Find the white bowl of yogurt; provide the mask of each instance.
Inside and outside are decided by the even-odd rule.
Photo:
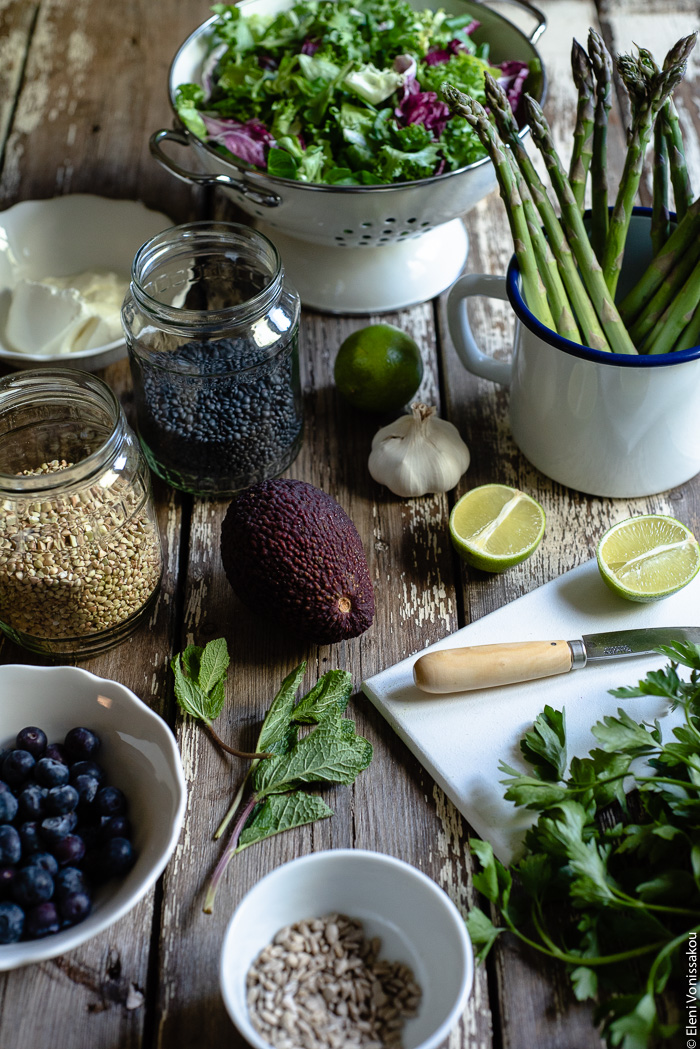
[[[87,370],[101,368],[127,355],[119,314],[129,281],[132,261],[140,245],[173,223],[171,218],[136,201],[111,199],[88,194],[73,194],[50,199],[21,202],[0,213],[0,360],[19,368],[55,364]]]

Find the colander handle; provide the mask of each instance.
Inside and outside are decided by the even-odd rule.
[[[511,379],[511,363],[507,361],[497,360],[479,349],[472,333],[467,310],[467,300],[474,295],[482,295],[492,298],[507,300],[506,277],[483,274],[467,274],[458,279],[450,289],[447,302],[447,319],[452,340],[461,362],[468,371],[480,377],[508,386]]]
[[[152,134],[149,141],[150,154],[165,168],[181,180],[201,185],[222,187],[242,196],[251,202],[263,207],[273,208],[281,204],[281,198],[274,192],[263,192],[252,186],[246,181],[244,176],[239,179],[225,174],[206,174],[193,172],[179,165],[162,150],[161,143],[167,140],[189,148],[190,140],[187,132],[174,129],[160,129]]]
[[[529,35],[529,41],[534,44],[540,37],[547,27],[547,20],[546,15],[527,0],[507,0],[505,1],[523,9],[536,20],[537,24],[533,31]]]

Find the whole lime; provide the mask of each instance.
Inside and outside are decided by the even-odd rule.
[[[335,383],[341,396],[355,408],[372,413],[386,413],[397,410],[406,405],[417,391],[423,377],[423,363],[419,347],[413,338],[396,326],[385,323],[377,323],[357,330],[347,337],[340,346],[334,366]]]

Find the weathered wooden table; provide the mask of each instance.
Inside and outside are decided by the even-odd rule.
[[[312,482],[332,494],[348,511],[364,540],[378,600],[375,624],[362,638],[319,650],[274,632],[238,605],[223,575],[217,540],[226,501],[197,501],[154,484],[167,563],[162,593],[150,625],[120,647],[84,664],[90,671],[122,681],[168,720],[177,735],[190,791],[186,821],[177,850],[156,889],[114,927],[69,955],[0,976],[0,1049],[131,1049],[242,1046],[223,1008],[218,989],[217,964],[224,927],[238,900],[266,872],[294,856],[325,848],[358,847],[380,850],[411,862],[434,878],[465,913],[472,899],[469,827],[358,689],[361,680],[590,558],[601,533],[611,522],[642,511],[668,512],[700,530],[700,479],[650,499],[627,501],[586,497],[552,483],[524,461],[509,436],[506,392],[463,372],[446,331],[444,297],[387,317],[417,337],[427,366],[422,395],[457,425],[472,451],[472,464],[457,493],[402,501],[371,481],[365,465],[375,424],[340,405],[332,381],[333,356],[345,334],[376,318],[304,314],[301,347],[306,417],[306,443],[288,475]],[[181,221],[223,211],[223,202],[195,192],[165,173],[148,155],[148,137],[156,129],[171,123],[166,87],[169,62],[178,45],[208,14],[208,5],[190,0],[0,0],[0,205],[80,191],[139,199]],[[261,717],[284,674],[307,658],[307,685],[333,666],[350,670],[357,689],[350,708],[360,731],[375,744],[374,762],[353,787],[333,791],[334,818],[272,839],[237,856],[220,891],[214,916],[202,914],[202,889],[220,851],[211,838],[234,789],[240,767],[221,756],[201,730],[175,713],[169,659],[189,642],[203,643],[224,633],[233,657],[221,734],[250,747]],[[445,1044],[455,1049],[589,1049],[600,1045],[588,1008],[573,1002],[561,973],[503,940],[478,975],[463,1020]],[[538,0],[550,23],[538,45],[550,76],[547,112],[568,155],[575,102],[568,65],[572,35],[584,42],[589,25],[600,26],[612,52],[628,49],[633,41],[661,56],[676,39],[700,26],[697,0]],[[548,523],[544,541],[531,559],[501,576],[484,575],[458,564],[450,548],[446,522],[451,504],[468,487],[491,481],[507,482],[533,494],[545,507]],[[502,203],[495,192],[465,218],[471,242],[468,271],[503,273],[512,249]],[[678,102],[699,189],[698,58],[694,55]],[[474,323],[483,346],[499,352],[508,346],[512,322],[504,307],[476,307]],[[102,373],[130,409],[131,390],[127,364],[123,361]],[[610,149],[610,171],[619,170],[624,121],[617,112]],[[2,662],[41,662],[3,640]]]

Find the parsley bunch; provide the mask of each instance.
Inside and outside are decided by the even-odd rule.
[[[494,857],[490,844],[476,840],[470,846],[483,868],[474,878],[474,887],[499,909],[503,924],[495,924],[487,914],[475,908],[466,922],[479,959],[483,961],[497,937],[506,929],[533,948],[565,964],[577,999],[597,998],[596,1018],[610,1047],[645,1049],[657,1040],[666,1046],[681,1022],[661,1015],[659,996],[681,978],[688,936],[700,928],[700,646],[681,642],[659,649],[671,660],[665,669],[649,673],[637,686],[611,691],[618,700],[649,694],[666,698],[670,709],[681,707],[685,720],[665,742],[658,722],[638,724],[620,708],[591,729],[599,745],[584,758],[567,759],[565,714],[547,706],[521,742],[521,751],[532,772],[523,774],[503,762],[505,798],[539,814],[526,836],[524,857],[508,869]],[[691,671],[679,676],[678,665]]]

